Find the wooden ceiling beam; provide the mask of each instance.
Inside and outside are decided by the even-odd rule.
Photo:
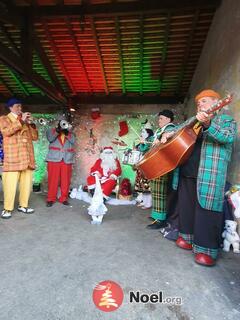
[[[13,39],[11,35],[8,31],[6,27],[3,22],[0,22],[0,29],[3,34],[7,40],[9,44],[17,54],[20,54],[20,51]]]
[[[64,6],[64,0],[57,0],[57,5],[61,7],[62,6]]]
[[[76,91],[74,87],[71,79],[66,69],[62,59],[60,55],[57,47],[55,43],[54,39],[49,31],[47,23],[44,20],[43,24],[45,32],[46,37],[54,54],[64,75],[70,88],[71,88],[73,94],[76,94]]]
[[[39,17],[55,17],[59,16],[64,17],[70,17],[82,15],[87,16],[114,16],[136,14],[144,14],[155,13],[180,10],[186,9],[209,8],[216,8],[220,4],[221,0],[199,0],[195,1],[189,0],[160,0],[140,0],[137,2],[112,2],[104,4],[96,4],[92,5],[88,3],[82,3],[82,5],[62,5],[64,6],[56,5],[54,6],[40,5],[36,7],[31,6],[22,8],[15,6],[15,13],[18,9],[19,12],[27,10],[32,16]]]
[[[126,86],[125,79],[124,66],[123,57],[121,41],[121,37],[119,21],[118,17],[115,17],[115,24],[116,34],[118,50],[119,61],[120,67],[121,77],[122,93],[125,94],[126,92]]]
[[[7,89],[11,95],[14,95],[13,91],[9,85],[5,80],[6,79],[3,79],[0,75],[0,81]]]
[[[173,104],[182,103],[184,100],[184,96],[170,96],[172,95],[167,96],[153,95],[155,96],[139,95],[110,95],[106,96],[105,94],[103,95],[89,95],[79,94],[73,97],[72,96],[72,101],[73,105],[82,104]]]
[[[163,48],[161,54],[161,61],[159,77],[159,87],[158,92],[161,93],[162,86],[163,82],[164,75],[166,62],[167,62],[168,44],[170,31],[171,19],[171,15],[169,11],[166,18],[166,21],[164,35],[164,43]]]
[[[144,53],[143,55],[144,50],[143,45],[144,47],[144,31],[143,33],[144,25],[144,18],[142,14],[140,17],[140,40],[140,55],[139,59],[140,63],[140,93],[142,96],[143,92],[143,65]]]
[[[71,24],[68,18],[66,20],[67,29],[68,31],[72,42],[75,50],[78,56],[80,65],[82,69],[87,83],[88,89],[91,93],[93,90],[93,89],[90,82],[87,70],[86,69],[85,65],[83,61],[81,52],[78,45],[75,33],[73,32]]]
[[[1,21],[5,23],[16,25],[16,24],[18,25],[21,23],[22,19],[22,12],[20,13],[17,8],[17,7],[13,5],[12,1],[8,0],[9,1],[3,1],[1,0],[0,3],[0,21]]]
[[[40,42],[40,41],[35,33],[33,35],[33,46],[43,65],[48,74],[52,81],[56,89],[66,98],[64,91],[58,78],[49,60],[47,55]]]
[[[24,64],[23,60],[8,48],[5,45],[1,44],[0,49],[0,60],[11,69],[13,70],[22,77],[26,78],[28,81],[32,83],[41,90],[49,97],[54,101],[64,104],[66,103],[66,100],[59,91],[50,84],[43,78],[34,71],[32,69],[31,73],[27,70],[24,68]]]
[[[28,90],[21,80],[19,78],[15,71],[14,71],[10,68],[8,68],[8,72],[9,72],[11,76],[14,80],[24,93],[25,95],[29,96],[30,94]]]
[[[196,10],[196,12],[194,18],[192,22],[192,26],[191,31],[188,38],[186,49],[185,51],[183,60],[180,73],[179,75],[178,84],[176,89],[176,93],[177,95],[180,93],[181,89],[182,82],[184,77],[185,70],[187,65],[190,53],[193,40],[194,36],[194,33],[196,29],[199,17],[199,10]],[[200,51],[199,54],[200,56]]]
[[[33,34],[33,26],[32,17],[28,15],[24,14],[26,15],[23,15],[20,29],[21,53],[21,59],[23,60],[25,68],[30,72],[31,72],[33,65],[33,38],[32,40]]]
[[[99,44],[99,40],[98,39],[96,27],[94,22],[94,18],[92,17],[90,17],[90,23],[96,47],[97,55],[101,70],[104,86],[105,93],[108,95],[109,93],[108,85],[106,75],[104,68],[104,66],[101,52]]]

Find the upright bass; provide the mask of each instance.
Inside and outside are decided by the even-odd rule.
[[[159,142],[151,149],[144,155],[143,159],[136,164],[136,166],[143,174],[147,179],[155,179],[166,174],[185,162],[189,157],[194,147],[197,137],[197,133],[193,128],[198,121],[195,115],[186,121],[181,125],[175,133],[167,142],[163,144]],[[212,105],[210,109],[205,112],[209,113],[209,114],[221,109],[232,101],[232,95],[227,95],[225,98]],[[200,128],[202,126],[199,124]]]

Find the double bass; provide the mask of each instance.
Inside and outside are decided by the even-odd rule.
[[[143,174],[146,178],[152,180],[164,175],[173,170],[177,167],[185,162],[189,157],[194,147],[198,134],[201,125],[196,118],[195,115],[184,122],[167,142],[163,144],[159,142],[151,149],[144,155],[143,159],[136,164],[136,166]],[[205,112],[209,114],[221,109],[232,101],[232,95],[228,95],[223,99],[214,104]],[[198,129],[194,130],[194,126],[198,123]]]

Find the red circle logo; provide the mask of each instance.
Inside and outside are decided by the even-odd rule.
[[[105,312],[111,312],[117,310],[121,305],[123,301],[124,294],[122,288],[115,282],[109,280],[105,280],[97,284],[93,291],[93,301],[97,308]]]

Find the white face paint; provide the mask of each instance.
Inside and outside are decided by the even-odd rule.
[[[144,128],[141,133],[141,136],[144,140],[148,138],[148,134],[146,130]]]

